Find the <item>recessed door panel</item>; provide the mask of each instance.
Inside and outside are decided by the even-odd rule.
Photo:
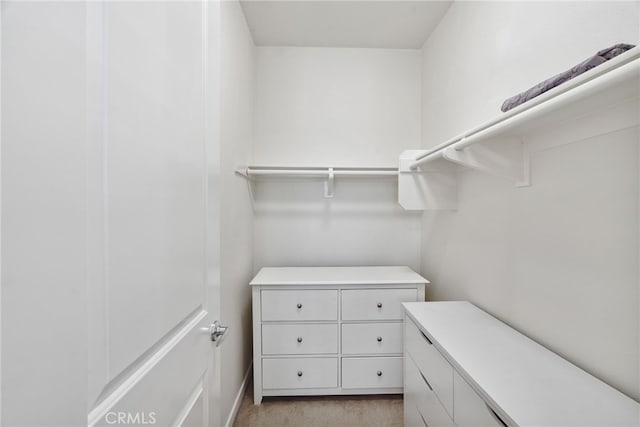
[[[105,191],[107,215],[108,308],[109,378],[113,378],[154,345],[168,332],[201,306],[204,295],[204,187],[205,167],[204,150],[201,4],[195,3],[114,3],[109,4],[107,22],[107,106],[106,183]]]

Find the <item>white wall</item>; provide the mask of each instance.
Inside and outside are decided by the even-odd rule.
[[[494,117],[500,112],[500,106],[505,99],[520,92],[549,77],[567,69],[601,49],[622,42],[637,44],[640,39],[640,24],[638,14],[638,2],[520,2],[516,1],[504,2],[465,1],[454,3],[439,26],[432,34],[423,47],[424,76],[423,81],[423,140],[426,148]]]
[[[588,127],[588,119],[557,132],[546,130],[544,135],[531,135],[533,186],[517,189],[513,184],[472,172],[461,173],[459,183],[459,207],[457,212],[426,212],[423,217],[422,274],[434,282],[428,289],[428,300],[468,299],[595,375],[638,400],[640,396],[640,352],[638,252],[638,192],[638,126],[600,135],[576,136],[579,129]],[[618,42],[639,43],[639,2],[616,3],[578,2],[555,3],[485,2],[455,2],[423,48],[423,147],[433,146],[500,113],[502,100],[576,63],[600,49]]]
[[[256,47],[254,130],[253,152],[255,164],[298,166],[395,166],[401,149],[420,146],[420,107],[421,67],[419,50],[403,50],[328,48]],[[266,180],[255,185],[254,264],[256,270],[264,266],[401,264],[418,270],[420,263],[420,220],[418,215],[404,212],[397,204],[396,183],[394,179],[336,180],[335,199],[323,199],[323,181]]]
[[[256,49],[256,93],[254,161],[261,164],[354,166],[359,165],[396,165],[399,151],[408,147],[418,147],[420,137],[420,50],[396,50],[374,49],[261,47]]]
[[[252,277],[253,214],[245,181],[234,174],[235,167],[247,163],[251,155],[253,96],[253,43],[243,14],[238,1],[226,1],[221,3],[221,97],[221,241],[221,322],[232,329],[221,348],[221,384],[222,400],[221,405],[222,421],[228,420],[245,374],[251,363],[251,298],[248,284]]]

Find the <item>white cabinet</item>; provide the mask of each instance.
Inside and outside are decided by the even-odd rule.
[[[428,281],[407,267],[293,267],[289,268],[263,268],[251,282],[252,292],[254,350],[254,403],[259,404],[264,396],[301,395],[375,394],[403,392],[403,327],[401,302],[424,301],[424,287]]]
[[[467,302],[418,302],[403,304],[405,311],[405,367],[404,378],[405,394],[405,427],[444,426],[475,427],[535,426],[640,426],[640,404],[476,307]]]
[[[405,327],[406,329],[405,340],[406,355],[410,356],[420,377],[428,388],[435,394],[449,417],[453,418],[453,368],[433,345],[429,338],[415,326],[413,322],[407,321]]]
[[[421,331],[411,319],[407,318],[405,325],[405,413],[417,410],[417,419],[421,420],[425,426],[494,427],[502,427],[506,425],[484,400],[473,390],[434,345],[432,339],[425,332]],[[421,423],[411,424],[406,420],[405,427],[419,427]]]
[[[405,426],[410,427],[423,427],[421,426],[435,427],[454,426],[453,420],[447,412],[441,402],[433,387],[421,372],[414,360],[413,357],[407,354],[404,359],[405,367],[405,377],[404,382],[405,386],[404,399]]]
[[[454,419],[458,427],[503,427],[505,425],[495,413],[456,371],[454,372],[453,381],[454,399],[456,403],[454,410]]]

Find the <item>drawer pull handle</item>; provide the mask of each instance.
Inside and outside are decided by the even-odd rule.
[[[297,309],[302,309],[302,306],[304,306],[300,303],[297,304]]]
[[[422,373],[423,372],[419,371],[420,375],[430,390],[433,391],[433,389],[429,382],[428,381]]]
[[[382,308],[382,303],[380,302],[377,303],[377,308]]]
[[[377,375],[378,377],[382,376],[382,371],[377,371]]]
[[[490,406],[485,403],[486,406],[490,413],[496,421],[497,421],[502,425],[505,427],[509,427],[507,425],[499,416]]]
[[[377,337],[377,342],[382,342],[382,337],[380,336]]]
[[[427,342],[431,345],[433,344],[432,342],[427,336],[424,332],[420,331],[421,334]]]
[[[419,414],[421,419],[424,424],[425,427],[429,427],[429,426],[423,416],[421,412],[419,410],[418,413]]]
[[[298,343],[302,343],[303,340],[302,337],[298,337],[297,340]]]
[[[303,376],[303,372],[302,371],[298,371],[297,374],[298,377],[302,377]]]

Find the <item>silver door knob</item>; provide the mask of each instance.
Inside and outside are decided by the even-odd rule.
[[[380,336],[377,337],[377,342],[382,342],[382,337]]]
[[[377,371],[377,376],[380,376],[378,377],[382,376],[382,371]]]
[[[226,336],[230,328],[228,326],[224,326],[220,325],[219,321],[216,320],[211,324],[209,329],[210,335],[212,341],[216,342],[216,346],[220,345]]]
[[[298,377],[302,377],[303,376],[303,372],[302,371],[298,371],[297,374]]]
[[[302,343],[303,340],[302,337],[298,337],[297,340],[298,343]]]
[[[377,308],[382,308],[382,303],[380,302],[377,303]]]

